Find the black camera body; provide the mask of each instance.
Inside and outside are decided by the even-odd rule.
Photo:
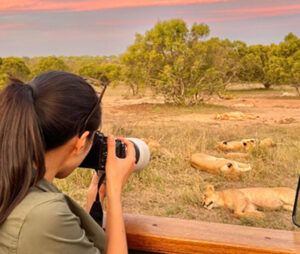
[[[105,171],[105,168],[107,156],[107,138],[104,134],[99,131],[96,131],[94,138],[92,147],[90,151],[84,160],[79,166],[79,167],[86,168],[91,168],[96,170],[97,171]],[[126,156],[126,146],[122,141],[118,140],[116,140],[116,156],[120,158],[125,158]]]
[[[105,171],[106,162],[107,158],[107,138],[104,134],[99,131],[96,131],[94,137],[92,146],[88,154],[84,160],[78,167],[85,168],[91,168],[97,171]],[[136,170],[140,170],[145,168],[148,164],[150,159],[150,152],[148,146],[142,140],[135,138],[128,138],[129,141],[134,145],[136,161]],[[116,156],[120,158],[126,158],[126,152],[127,146],[121,141],[116,139]]]
[[[96,131],[94,137],[92,146],[88,154],[79,167],[95,169],[99,173],[102,175],[98,184],[98,190],[105,179],[105,170],[108,152],[107,151],[107,138],[104,134],[99,131]],[[145,142],[140,139],[136,138],[127,138],[134,146],[136,159],[135,164],[135,171],[141,170],[147,167],[150,159],[150,153],[149,148]],[[100,226],[102,226],[103,218],[103,212],[101,204],[99,200],[99,195],[97,195],[96,200],[93,205],[90,211],[90,214]],[[126,152],[127,146],[121,141],[116,139],[116,156],[120,158],[126,158]]]

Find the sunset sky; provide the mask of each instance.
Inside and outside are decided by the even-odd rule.
[[[143,33],[147,30],[152,28],[158,20],[166,20],[174,18],[180,18],[185,20],[189,26],[195,22],[209,24],[211,31],[211,35],[232,40],[241,40],[249,44],[262,44],[279,43],[287,33],[292,32],[300,37],[300,0],[177,0],[171,1],[161,0],[22,0],[0,0],[0,57],[15,56],[80,55],[115,55],[125,52],[127,46],[133,42],[135,33]]]

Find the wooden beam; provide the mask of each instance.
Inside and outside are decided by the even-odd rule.
[[[214,223],[158,217],[128,214],[124,215],[128,245],[129,249],[160,253],[181,253],[226,254],[247,254],[251,253],[260,254],[275,254],[300,253],[300,232],[278,230]]]

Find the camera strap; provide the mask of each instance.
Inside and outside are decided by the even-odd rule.
[[[93,204],[90,211],[90,214],[95,221],[102,227],[103,225],[103,209],[100,200],[99,192],[100,188],[103,183],[105,179],[105,172],[101,177],[98,183],[97,194],[96,199]]]

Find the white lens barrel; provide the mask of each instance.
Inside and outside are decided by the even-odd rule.
[[[150,159],[150,151],[148,146],[143,140],[136,138],[125,138],[127,139],[135,144],[139,150],[139,159],[136,164],[135,171],[139,171],[147,167],[149,163]]]

